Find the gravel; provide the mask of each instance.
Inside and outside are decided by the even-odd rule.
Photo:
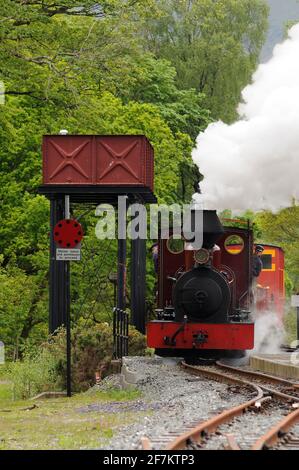
[[[144,411],[153,411],[161,409],[162,404],[156,403],[147,403],[142,400],[134,400],[136,401],[124,402],[112,402],[101,404],[90,404],[84,407],[79,408],[78,412],[82,413],[97,412],[116,413],[121,412]]]
[[[126,359],[126,363],[130,370],[136,372],[138,377],[137,386],[142,393],[142,399],[131,404],[134,411],[143,411],[147,415],[137,414],[136,423],[121,428],[103,449],[141,449],[141,437],[148,437],[153,444],[153,448],[161,449],[169,439],[165,437],[169,431],[179,430],[183,432],[184,428],[190,424],[195,425],[206,419],[219,413],[228,408],[240,404],[249,397],[241,393],[238,387],[230,386],[198,377],[192,376],[180,368],[175,360],[167,360],[157,357],[131,357]],[[87,411],[82,408],[82,412]]]
[[[276,447],[277,450],[299,450],[299,422],[298,424],[292,427],[290,432],[287,434],[285,436]]]

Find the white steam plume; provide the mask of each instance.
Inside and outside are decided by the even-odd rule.
[[[249,351],[249,355],[257,353],[274,354],[281,353],[281,345],[285,343],[286,333],[283,325],[279,319],[278,314],[274,312],[260,312],[255,321],[255,346],[253,351]]]
[[[299,23],[291,28],[288,39],[274,48],[273,56],[268,63],[260,65],[253,76],[253,82],[242,91],[243,102],[238,109],[240,120],[229,126],[221,122],[212,123],[197,139],[197,147],[193,153],[193,158],[206,178],[201,184],[206,209],[210,209],[242,211],[248,209],[259,210],[266,209],[277,210],[282,207],[289,206],[293,198],[298,198],[299,189]]]

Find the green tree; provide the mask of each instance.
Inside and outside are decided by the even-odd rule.
[[[135,71],[135,81],[131,82],[131,86],[129,89],[129,98],[139,102],[155,104],[159,108],[161,115],[174,132],[180,131],[189,135],[195,140],[200,131],[204,130],[210,121],[210,114],[204,105],[205,96],[197,91],[193,88],[187,89],[178,89],[176,81],[177,74],[176,70],[167,59],[157,59],[151,54],[144,54],[141,58],[141,63],[137,60]]]
[[[91,89],[97,89],[101,86],[103,75],[108,83],[111,73],[114,78],[130,68],[132,51],[136,49],[133,34],[126,34],[126,42],[123,36],[125,19],[131,8],[131,1],[103,1],[99,7],[93,0],[64,0],[57,3],[50,0],[36,1],[0,0],[0,5],[3,16],[0,26],[1,47],[0,54],[0,77],[6,83],[6,95],[25,95],[37,100],[50,100],[58,104],[62,101],[75,103],[80,90],[87,92]],[[138,4],[146,3],[141,0]],[[126,73],[122,79],[125,81]]]
[[[129,134],[146,134],[155,148],[156,164],[155,191],[161,202],[187,201],[193,192],[192,183],[183,190],[181,180],[181,168],[183,164],[189,165],[192,141],[188,135],[181,132],[174,133],[162,117],[159,107],[153,104],[130,101],[125,104],[111,93],[106,92],[99,95],[91,95],[79,105],[66,110],[49,103],[32,106],[32,101],[27,97],[9,97],[5,105],[0,108],[2,123],[0,130],[0,194],[1,200],[0,215],[2,223],[0,227],[0,249],[3,254],[2,282],[0,284],[0,296],[4,299],[1,313],[0,334],[11,346],[11,350],[17,350],[32,334],[38,340],[47,330],[47,308],[49,205],[46,199],[36,194],[37,187],[41,182],[41,155],[40,146],[42,135],[46,133],[56,133],[61,128],[66,127],[70,133]],[[87,291],[91,289],[90,280],[93,276],[83,277],[83,263],[74,268],[74,277],[81,286],[73,288],[75,316],[77,319],[86,312],[79,308]],[[101,300],[97,295],[98,284],[92,284],[91,298],[95,301],[94,309],[95,317],[102,318]],[[93,237],[96,219],[91,217],[88,221],[90,241],[101,252],[103,246]],[[95,273],[102,267],[100,257],[95,259],[90,272]],[[108,251],[105,262],[113,267],[113,251]]]
[[[191,159],[191,152],[195,138],[211,119],[202,90],[195,86],[183,85],[173,57],[157,57],[154,50],[149,51],[146,43],[140,40],[142,27],[163,18],[166,2],[117,0],[100,2],[101,7],[95,6],[95,2],[82,0],[62,0],[58,3],[51,0],[36,1],[0,0],[2,15],[0,22],[0,78],[6,85],[6,104],[0,107],[0,234],[1,270],[0,296],[1,302],[0,335],[15,355],[28,338],[38,342],[47,333],[47,308],[49,205],[47,200],[36,193],[41,180],[41,140],[43,134],[54,134],[66,127],[70,133],[125,134],[146,134],[155,148],[155,192],[162,203],[189,202],[195,181],[200,176]],[[105,319],[98,293],[98,284],[90,282],[102,267],[101,257],[94,257],[94,264],[88,263],[89,277],[85,277],[84,264],[79,263],[73,267],[73,278],[74,322],[90,314],[94,321]],[[114,263],[115,248],[100,244],[94,237],[95,217],[90,214],[86,218],[87,233],[86,248],[107,252],[105,262],[109,267]],[[89,289],[91,305],[87,310],[80,307]],[[110,295],[112,287],[107,285],[105,292]]]
[[[264,41],[267,24],[268,7],[264,0],[161,0],[157,2],[160,12],[160,17],[144,22],[143,35],[147,46],[157,57],[169,59],[177,71],[177,81],[179,88],[193,88],[205,94],[207,107],[211,110],[213,119],[221,119],[228,122],[236,119],[236,107],[239,102],[241,89],[250,81],[251,76],[257,65],[260,51]]]
[[[6,353],[8,357],[17,358],[22,350],[23,340],[27,338],[33,327],[37,327],[37,325],[42,328],[38,335],[39,339],[43,339],[47,332],[47,312],[45,300],[47,296],[46,285],[46,279],[44,279],[43,286],[41,290],[41,282],[34,276],[29,276],[24,271],[10,265],[5,269],[0,266],[0,281],[1,285],[0,292],[0,336],[6,347]]]

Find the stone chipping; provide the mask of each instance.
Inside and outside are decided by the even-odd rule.
[[[125,364],[132,376],[132,381],[136,383],[133,385],[141,391],[141,398],[138,403],[134,405],[134,411],[143,411],[143,413],[137,416],[135,423],[122,427],[107,444],[103,449],[120,450],[141,449],[141,437],[147,437],[153,444],[154,449],[162,449],[170,439],[165,437],[167,433],[175,430],[183,431],[185,426],[197,424],[231,407],[236,406],[250,398],[250,393],[237,387],[224,384],[191,375],[180,368],[176,359],[164,359],[157,357],[125,357]]]

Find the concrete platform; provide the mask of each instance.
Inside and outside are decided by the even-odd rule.
[[[130,358],[128,357],[123,357],[122,360],[121,372],[120,381],[121,386],[123,389],[132,390],[136,389],[137,387],[138,374],[130,369],[129,366],[130,362]]]
[[[252,369],[275,375],[283,378],[299,380],[299,351],[291,353],[287,352],[283,352],[278,354],[255,354],[251,356],[249,364]]]

